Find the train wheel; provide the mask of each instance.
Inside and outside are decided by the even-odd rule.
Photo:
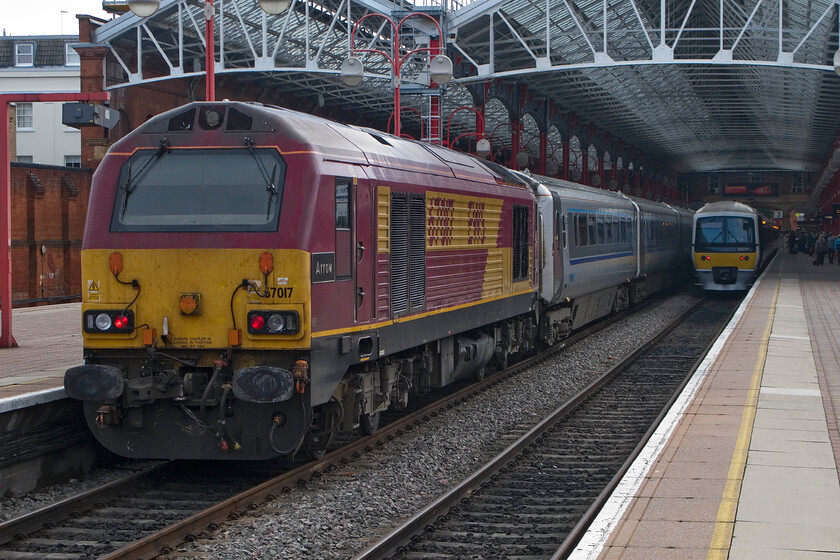
[[[376,432],[379,426],[380,418],[380,411],[372,414],[362,414],[360,418],[360,426],[362,433],[366,435],[370,435]]]

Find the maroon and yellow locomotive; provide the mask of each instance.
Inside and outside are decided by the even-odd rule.
[[[95,174],[82,251],[84,365],[69,369],[64,379],[68,396],[83,400],[86,416],[97,439],[115,454],[132,457],[207,459],[266,459],[302,450],[317,454],[342,430],[375,431],[381,410],[404,405],[411,394],[446,385],[534,347],[537,327],[536,196],[520,177],[467,155],[274,107],[234,102],[189,104],[153,118],[112,147]]]

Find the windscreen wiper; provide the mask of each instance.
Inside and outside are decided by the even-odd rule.
[[[259,170],[266,184],[266,190],[269,194],[267,208],[266,219],[270,218],[272,198],[278,195],[278,191],[275,185],[274,181],[277,171],[277,162],[275,161],[270,176],[263,162],[258,156],[256,152],[254,141],[248,137],[244,137],[244,141],[251,155],[257,164]]]
[[[145,161],[138,171],[135,177],[132,177],[131,164],[129,163],[127,169],[127,176],[125,184],[120,188],[123,192],[123,198],[121,210],[121,217],[123,217],[126,211],[128,198],[135,190],[141,181],[156,164],[168,150],[170,142],[165,138],[160,141],[160,144],[154,155]]]

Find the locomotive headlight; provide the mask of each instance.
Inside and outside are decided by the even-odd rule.
[[[112,319],[107,313],[101,313],[96,316],[95,320],[95,324],[96,328],[102,331],[106,331],[110,329],[112,325]]]
[[[222,114],[216,109],[211,109],[206,112],[205,117],[205,122],[208,128],[215,128],[219,126],[222,120]]]
[[[285,325],[285,320],[283,315],[277,314],[273,314],[268,317],[267,323],[268,330],[273,333],[278,333],[282,331]]]

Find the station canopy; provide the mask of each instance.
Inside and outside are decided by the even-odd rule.
[[[358,114],[386,120],[393,109],[393,64],[375,49],[393,56],[394,24],[377,14],[385,14],[399,24],[400,67],[404,128],[417,127],[427,118],[432,97],[440,92],[443,141],[474,129],[474,115],[461,109],[474,105],[473,93],[482,84],[493,83],[493,93],[522,90],[521,107],[551,106],[676,171],[781,170],[820,172],[833,149],[840,122],[840,82],[832,60],[838,49],[838,3],[822,0],[481,0],[436,4],[391,3],[384,0],[293,0],[290,8],[274,16],[263,12],[255,0],[215,0],[216,75],[276,95],[308,96],[324,106],[338,106]],[[107,90],[177,77],[203,76],[205,55],[204,2],[199,0],[163,0],[157,13],[146,19],[127,13],[98,28],[93,42],[109,46],[112,65],[106,80]],[[440,39],[432,17],[442,26],[443,49],[455,63],[454,79],[437,91],[429,86],[428,53]],[[509,111],[502,96],[487,101],[486,134],[498,145],[509,141]],[[364,63],[365,77],[358,86],[346,86],[340,77],[340,66],[352,54]],[[532,151],[538,126],[526,117],[522,143]],[[562,132],[551,130],[549,150],[557,151]]]

